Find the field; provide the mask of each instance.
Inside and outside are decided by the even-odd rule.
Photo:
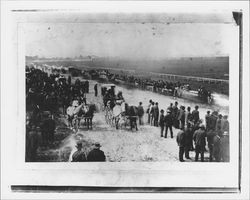
[[[49,65],[54,65],[67,67],[71,66],[76,67],[80,69],[89,68],[108,68],[117,70],[121,69],[125,73],[130,74],[125,70],[133,70],[135,75],[140,75],[147,78],[160,79],[156,77],[152,77],[148,72],[153,72],[165,74],[170,74],[186,76],[192,76],[208,78],[228,80],[229,68],[229,57],[200,57],[198,58],[179,58],[163,60],[159,61],[149,60],[127,60],[115,58],[95,58],[91,61],[58,60],[56,61],[50,60],[38,61],[41,63],[45,63]],[[229,95],[229,87],[228,83],[213,83],[191,80],[187,81],[177,77],[175,81],[179,81],[183,83],[189,83],[192,89],[197,90],[201,84],[210,91],[222,94]]]

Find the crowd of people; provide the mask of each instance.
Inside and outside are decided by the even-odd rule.
[[[163,94],[168,94],[177,97],[181,97],[181,90],[191,90],[189,83],[185,82],[176,81],[156,80],[155,80],[148,78],[125,74],[125,73],[120,74],[116,73],[112,73],[108,70],[98,70],[97,73],[103,73],[103,71],[106,75],[108,80],[112,82],[117,83],[121,82],[127,85],[133,86],[143,90],[147,90],[149,88],[154,92],[160,93]],[[200,86],[197,91],[198,91],[198,96],[201,100],[205,102],[210,103],[212,99],[212,96],[211,91],[208,90],[204,87]]]
[[[94,110],[90,105],[87,111],[84,109],[87,104],[86,93],[89,93],[89,81],[80,81],[78,78],[73,84],[69,75],[67,79],[59,73],[55,73],[49,74],[39,69],[30,67],[26,67],[26,109],[27,113],[26,128],[26,161],[35,161],[37,148],[41,145],[45,146],[53,143],[56,126],[55,116],[61,113],[67,116],[70,128],[74,127],[73,122],[79,123],[78,118],[90,111],[90,119],[92,120]],[[147,115],[147,123],[153,126],[160,128],[160,137],[167,138],[170,131],[170,138],[173,138],[173,127],[179,130],[176,138],[179,149],[179,161],[184,162],[184,154],[186,159],[190,159],[189,152],[195,150],[195,161],[198,161],[199,155],[201,156],[201,161],[204,161],[204,152],[209,150],[209,161],[224,162],[229,162],[229,123],[226,115],[223,116],[216,111],[207,111],[204,123],[200,117],[198,105],[191,112],[191,107],[179,106],[177,101],[169,105],[166,110],[160,109],[158,102],[151,100],[145,111],[141,101],[135,110],[131,105],[131,110],[135,111],[131,116],[137,115],[139,120],[139,125],[145,125],[144,116]],[[82,150],[82,143],[77,143],[77,150],[72,157],[72,162],[95,161],[105,161],[105,155],[100,149],[101,145],[97,142],[92,150],[87,156]],[[138,84],[142,88],[149,84],[153,84],[155,92],[160,88],[172,88],[179,87],[181,83],[170,83],[162,81],[143,80],[132,76],[119,75],[118,79],[122,77],[125,81]],[[115,106],[117,101],[125,101],[121,91],[116,96],[114,93],[114,87],[108,90],[101,90],[104,106],[108,104],[111,109]],[[94,85],[95,96],[98,96],[98,85]],[[137,128],[136,120],[130,124],[135,123]],[[41,140],[38,138],[41,134]]]
[[[67,79],[59,73],[53,73],[49,74],[40,69],[26,66],[26,70],[26,133],[26,161],[36,161],[36,152],[39,146],[47,146],[53,144],[54,140],[54,136],[56,127],[56,123],[55,116],[59,115],[60,113],[67,116],[69,122],[69,126],[72,127],[72,120],[75,116],[72,112],[72,116],[68,115],[67,111],[72,106],[76,107],[80,105],[86,105],[86,95],[89,91],[89,81],[81,81],[78,79],[72,84],[70,75]]]
[[[168,130],[170,133],[170,137],[173,138],[173,127],[180,130],[177,135],[176,139],[179,147],[179,159],[182,163],[184,161],[183,157],[185,152],[185,158],[190,160],[189,152],[195,150],[195,161],[199,161],[198,160],[199,155],[201,155],[201,161],[204,161],[204,153],[207,149],[205,148],[208,147],[209,153],[209,160],[210,162],[214,161],[219,162],[223,161],[225,162],[229,162],[229,125],[228,116],[226,115],[223,116],[216,111],[207,111],[207,114],[205,116],[205,121],[204,123],[200,117],[199,110],[199,106],[195,106],[194,110],[191,111],[191,107],[179,106],[177,101],[173,104],[171,102],[166,110],[166,114],[163,109],[159,110],[158,102],[150,100],[146,111],[147,115],[147,123],[153,126],[160,127],[160,136],[166,138],[168,137]],[[138,107],[139,124],[142,125],[143,121],[144,110],[141,101]]]

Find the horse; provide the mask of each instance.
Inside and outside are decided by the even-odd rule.
[[[136,106],[129,106],[126,102],[125,105],[125,116],[129,116],[128,117],[130,121],[130,129],[132,130],[134,126],[136,129],[137,132],[138,130],[137,125],[138,109]]]
[[[122,118],[125,113],[125,103],[123,102],[120,103],[118,100],[117,102],[113,109],[113,113],[112,122],[114,119],[115,123],[116,129],[118,129],[118,124],[119,122]]]
[[[89,104],[88,106],[88,110],[86,111],[84,115],[85,121],[86,124],[88,129],[91,128],[92,130],[92,120],[94,115],[94,111],[95,113],[97,109],[96,110],[96,105],[94,104]]]

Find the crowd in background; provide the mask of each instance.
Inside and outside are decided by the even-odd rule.
[[[54,134],[56,126],[55,116],[61,113],[66,115],[66,110],[73,102],[77,100],[79,104],[84,103],[86,104],[86,95],[89,91],[89,81],[80,81],[78,78],[73,85],[71,81],[71,75],[67,79],[59,73],[53,73],[49,74],[39,69],[31,67],[26,67],[26,133],[27,131],[26,138],[27,143],[26,146],[26,161],[35,160],[35,152],[39,145],[46,146],[54,142]],[[37,138],[41,135],[41,139]]]

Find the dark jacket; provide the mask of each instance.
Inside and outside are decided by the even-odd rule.
[[[138,108],[138,116],[140,116],[140,117],[144,115],[144,111],[143,107],[139,105]]]
[[[165,116],[165,120],[166,126],[172,126],[173,124],[173,122],[172,115],[168,114]]]
[[[86,161],[86,157],[83,151],[81,151],[77,150],[72,156],[72,162],[85,162]]]
[[[205,147],[206,143],[205,137],[206,137],[205,131],[204,131],[200,129],[199,129],[195,131],[193,137],[195,144],[196,145],[203,147]]]
[[[192,138],[193,140],[192,136],[193,136],[191,128],[185,128],[184,132],[185,138],[185,147],[188,147],[186,148],[191,149],[192,147]]]
[[[158,119],[159,115],[159,107],[158,106],[154,106],[154,113],[153,114],[155,119]]]
[[[183,130],[180,130],[177,135],[176,140],[179,147],[185,147],[185,135]]]
[[[106,156],[105,156],[104,152],[98,149],[94,149],[90,151],[87,157],[87,160],[91,162],[101,162],[106,160]]]
[[[198,110],[194,110],[192,113],[192,117],[195,124],[196,123],[198,122],[200,118],[199,117],[199,111]]]
[[[163,114],[160,115],[159,124],[160,126],[164,126],[165,120],[165,118]]]

